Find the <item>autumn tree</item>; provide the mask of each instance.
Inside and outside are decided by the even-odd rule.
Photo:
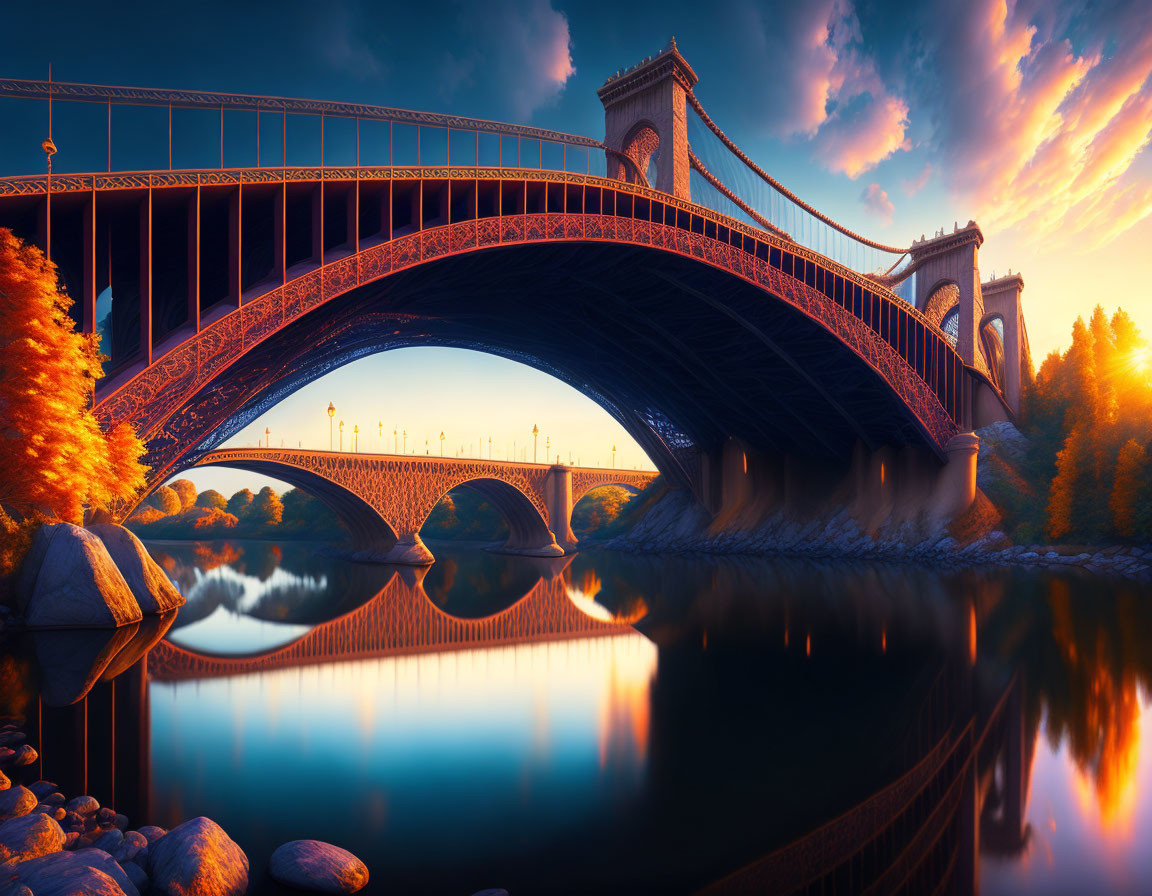
[[[131,500],[144,487],[147,468],[138,462],[144,448],[129,426],[122,424],[104,434],[90,407],[95,379],[100,371],[99,337],[78,332],[70,315],[71,299],[59,288],[56,269],[35,246],[26,245],[8,229],[0,228],[0,407],[3,417],[3,436],[0,440],[0,494],[0,574],[11,571],[21,559],[35,527],[42,518],[82,523],[84,512]]]
[[[246,516],[254,498],[252,491],[246,488],[238,491],[228,500],[226,508],[227,512],[241,519]]]
[[[226,511],[228,506],[228,500],[219,492],[213,489],[209,489],[199,493],[196,499],[195,505],[202,508]]]
[[[256,525],[278,525],[281,521],[283,514],[283,505],[277,493],[270,486],[264,486],[253,500],[249,509],[249,520]]]
[[[150,504],[165,515],[169,516],[178,513],[183,507],[179,496],[173,488],[166,486],[160,486],[147,498]]]
[[[1120,451],[1109,507],[1113,518],[1113,525],[1117,534],[1125,538],[1131,538],[1136,534],[1137,514],[1138,509],[1147,502],[1147,482],[1144,478],[1147,472],[1147,452],[1135,439],[1129,439]]]
[[[177,495],[180,501],[181,509],[187,509],[196,505],[198,495],[198,491],[194,483],[186,479],[180,479],[171,483],[170,487]]]

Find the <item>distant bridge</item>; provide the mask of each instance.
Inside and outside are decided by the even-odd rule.
[[[534,128],[373,106],[227,94],[0,79],[0,95],[43,104],[50,138],[54,104],[106,106],[107,128],[91,125],[83,146],[61,145],[56,173],[0,177],[0,223],[43,248],[58,266],[84,332],[103,331],[110,368],[96,386],[96,413],[104,426],[129,421],[146,441],[152,487],[185,468],[298,387],[360,356],[409,345],[455,345],[502,355],[553,374],[594,399],[624,426],[674,485],[689,488],[713,512],[784,487],[801,472],[832,471],[866,498],[882,484],[945,516],[964,509],[974,497],[976,445],[968,430],[1015,414],[1028,364],[1018,278],[981,284],[976,254],[984,238],[975,224],[902,248],[867,240],[810,207],[754,164],[708,117],[694,91],[697,76],[673,45],[608,80],[598,93],[605,109],[605,141]],[[716,177],[707,161],[710,143],[746,167],[772,197],[769,203],[740,196]],[[219,162],[195,156],[173,127],[188,119],[199,134],[219,121]],[[167,147],[146,170],[119,170],[113,147],[162,146],[167,113]],[[112,108],[147,107],[160,132],[122,134],[113,128]],[[289,133],[318,124],[319,160],[289,165]],[[238,166],[225,164],[225,128],[254,129],[255,154]],[[107,171],[61,172],[65,158],[105,155]],[[689,144],[689,123],[704,128]]]
[[[505,461],[256,448],[211,450],[197,458],[195,466],[223,466],[251,471],[289,482],[323,501],[347,526],[358,549],[373,552],[386,562],[423,564],[434,559],[418,535],[426,519],[441,498],[456,487],[468,487],[482,494],[503,516],[511,533],[504,550],[538,556],[556,556],[575,549],[577,540],[570,527],[574,505],[592,489],[612,484],[637,492],[659,475],[649,471],[590,468]]]
[[[563,575],[542,578],[525,596],[503,611],[481,619],[462,619],[443,613],[428,597],[420,584],[398,574],[392,577],[382,591],[361,607],[341,617],[318,625],[294,642],[267,653],[251,656],[215,656],[184,649],[164,639],[148,655],[149,678],[164,681],[246,674],[266,670],[379,657],[622,634],[636,633],[627,622],[605,621],[585,614],[569,599]]]

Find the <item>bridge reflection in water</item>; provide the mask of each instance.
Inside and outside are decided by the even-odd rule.
[[[890,570],[606,559],[581,555],[552,561],[499,558],[499,564],[533,564],[526,594],[509,594],[503,609],[473,618],[449,616],[429,599],[422,570],[384,570],[384,587],[295,640],[253,656],[213,656],[164,642],[119,678],[99,684],[70,708],[41,707],[45,774],[76,792],[85,790],[133,816],[166,825],[200,812],[218,819],[253,857],[265,855],[282,840],[317,833],[380,857],[377,878],[392,886],[449,890],[498,870],[503,884],[534,893],[562,867],[572,887],[669,892],[977,892],[977,855],[1018,855],[1028,842],[1024,813],[1036,731],[1035,696],[1001,655],[998,616],[1019,617],[1000,585],[965,581],[959,590],[935,575]],[[462,592],[479,568],[445,550],[446,570],[427,581],[439,604],[463,611]],[[214,555],[269,582],[288,573],[257,548],[249,558],[222,549]],[[247,610],[294,621],[289,605],[251,601]],[[495,579],[520,590],[526,578],[494,566]],[[157,553],[186,587],[190,577],[171,554]],[[971,641],[969,618],[993,637],[983,648]],[[440,849],[452,851],[451,867],[437,865]]]

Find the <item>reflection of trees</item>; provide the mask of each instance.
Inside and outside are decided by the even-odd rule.
[[[1035,729],[1046,711],[1046,734],[1054,749],[1066,737],[1071,758],[1091,785],[1104,825],[1123,824],[1133,807],[1137,756],[1140,740],[1138,687],[1148,688],[1152,680],[1152,610],[1126,585],[1106,590],[1099,581],[1087,578],[1021,576],[1008,603],[994,615],[992,628],[994,643],[985,643],[1023,669],[1027,683],[1029,724]]]
[[[541,577],[540,568],[529,558],[470,550],[453,550],[447,547],[437,549],[437,559],[423,580],[424,589],[432,603],[445,612],[458,618],[480,618],[500,612],[520,600],[534,587]]]

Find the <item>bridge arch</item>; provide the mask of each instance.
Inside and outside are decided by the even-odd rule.
[[[418,533],[423,526],[436,503],[452,491],[462,488],[473,490],[479,494],[501,514],[509,529],[509,536],[502,549],[507,552],[525,554],[531,556],[562,556],[564,551],[556,542],[549,527],[547,517],[543,515],[537,501],[533,501],[521,488],[500,478],[479,476],[454,484],[443,491],[419,522]]]

